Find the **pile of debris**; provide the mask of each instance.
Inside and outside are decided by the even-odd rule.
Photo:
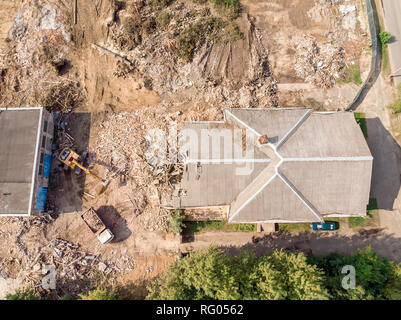
[[[30,264],[30,271],[26,276],[26,281],[32,285],[37,287],[41,286],[44,275],[43,270],[45,266],[51,266],[55,272],[57,286],[56,289],[60,289],[71,294],[77,294],[82,292],[82,285],[84,285],[91,279],[100,274],[108,276],[118,273],[126,272],[134,269],[135,263],[131,258],[127,258],[120,263],[102,261],[99,255],[94,255],[81,251],[79,246],[71,242],[58,238],[51,241],[46,248],[40,251]],[[107,279],[113,279],[112,276]]]
[[[58,82],[58,78],[68,63],[69,45],[71,41],[71,32],[68,21],[69,9],[62,3],[46,4],[41,1],[30,1],[23,5],[14,21],[8,36],[8,51],[4,56],[1,65],[0,91],[1,95],[0,104],[8,107],[26,105],[38,105],[54,83]]]
[[[261,36],[248,15],[244,13],[233,24],[223,16],[215,15],[214,10],[210,10],[209,4],[196,4],[177,1],[157,12],[149,5],[144,6],[131,3],[123,7],[116,7],[107,22],[109,38],[103,43],[97,44],[96,49],[102,48],[102,52],[115,57],[118,67],[114,74],[126,77],[128,73],[120,69],[123,64],[119,60],[129,61],[131,76],[143,80],[143,86],[149,87],[164,97],[165,101],[174,100],[177,93],[193,88],[197,94],[187,98],[194,104],[218,105],[222,108],[241,107],[278,106],[278,99],[276,82],[270,70],[267,51],[263,46]],[[209,23],[209,29],[213,29],[212,22],[224,20],[225,28],[217,28],[225,40],[218,41],[203,35],[201,40],[185,39],[194,45],[189,45],[194,56],[188,60],[177,57],[176,45],[189,29],[204,23]],[[236,30],[235,35],[230,36],[230,31]]]
[[[183,166],[177,160],[173,161],[175,155],[170,153],[173,149],[176,153],[176,148],[167,148],[167,138],[169,134],[168,127],[178,119],[178,113],[166,114],[157,114],[149,109],[144,109],[131,113],[109,114],[100,125],[96,143],[96,160],[88,159],[103,165],[107,164],[105,176],[110,179],[123,175],[125,184],[129,182],[129,192],[133,194],[126,200],[132,203],[136,215],[140,215],[144,228],[151,231],[158,230],[167,230],[169,212],[159,208],[171,194],[176,184],[180,182]],[[158,141],[152,141],[155,137],[159,137]],[[154,150],[155,145],[157,150]]]
[[[295,69],[297,76],[303,79],[307,82],[315,85],[319,87],[332,88],[335,84],[335,80],[341,77],[346,65],[344,57],[345,51],[342,47],[334,45],[330,43],[322,45],[318,44],[315,39],[306,37],[297,41],[296,42],[296,50],[297,54],[296,59]]]

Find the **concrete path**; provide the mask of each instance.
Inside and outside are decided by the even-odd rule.
[[[385,230],[385,232],[396,237],[397,237],[401,238],[401,214],[399,210],[387,211],[383,210],[379,210],[380,223],[381,227]]]
[[[191,242],[181,244],[179,249],[183,252],[189,252],[208,248],[211,244],[222,247],[227,253],[237,254],[243,249],[251,250],[258,254],[263,254],[272,249],[288,249],[295,250],[316,255],[326,255],[332,252],[336,252],[350,254],[370,246],[381,256],[399,262],[401,261],[401,253],[400,238],[390,234],[381,228],[377,229],[367,229],[361,230],[352,234],[345,234],[341,232],[327,232],[275,233],[222,232],[207,232],[195,235]],[[390,217],[389,223],[394,220]]]

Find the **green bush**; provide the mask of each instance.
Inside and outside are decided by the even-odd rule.
[[[325,299],[329,298],[328,292],[324,287],[324,278],[322,270],[315,266],[308,263],[305,255],[281,250],[276,250],[260,258],[248,251],[243,251],[237,258],[223,253],[221,249],[212,247],[205,251],[199,251],[179,260],[168,268],[167,272],[158,279],[154,284],[149,287],[149,294],[146,299],[189,300],[209,299],[218,300],[259,299],[289,299],[294,300]]]
[[[382,45],[382,46],[386,46],[388,42],[389,42],[392,37],[391,33],[384,31],[383,31],[379,33],[379,38]]]
[[[172,215],[169,220],[169,232],[176,234],[178,234],[182,232],[185,227],[185,225],[183,221],[185,217],[183,214],[182,210],[174,210],[173,214]]]
[[[195,234],[204,231],[218,230],[223,231],[246,232],[256,232],[256,224],[229,224],[225,221],[189,221],[185,223],[186,227],[184,232],[187,234]]]
[[[369,248],[350,255],[346,255],[338,253],[332,253],[325,257],[309,257],[309,262],[316,265],[325,271],[326,281],[326,285],[333,299],[348,299],[352,300],[357,299],[363,299],[367,300],[381,297],[387,281],[390,268],[389,263],[385,258],[381,258]],[[341,272],[344,265],[350,265],[354,267],[356,272],[356,289],[347,289],[342,288],[342,278],[345,276]]]
[[[234,22],[229,22],[217,17],[207,16],[185,28],[181,34],[177,37],[175,49],[176,54],[183,59],[188,62],[192,59],[195,49],[201,46],[201,44],[208,39],[216,43],[231,41],[235,41],[241,39],[243,36],[238,27]]]
[[[366,121],[366,117],[365,113],[361,112],[354,112],[354,117],[356,121],[360,127],[362,132],[363,132],[365,138],[369,137],[368,136],[367,126]]]
[[[172,17],[170,16],[172,15],[166,12],[161,12],[158,17],[157,20],[158,25],[162,27],[162,28],[166,28],[169,24]]]
[[[170,5],[174,0],[151,0],[151,4],[154,9],[159,10],[160,10]]]
[[[389,265],[389,270],[387,282],[384,288],[383,293],[383,298],[390,300],[401,300],[401,264],[398,264],[390,260]]]
[[[41,297],[31,288],[25,288],[27,289],[19,290],[19,289],[15,291],[15,293],[6,295],[6,300],[41,300]]]
[[[102,289],[98,288],[91,291],[89,291],[87,295],[81,294],[78,296],[83,300],[121,300],[121,296],[116,291],[107,289]]]

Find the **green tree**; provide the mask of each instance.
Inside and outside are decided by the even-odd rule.
[[[384,31],[383,31],[379,33],[379,38],[382,45],[382,46],[386,46],[388,42],[389,42],[392,37],[391,33]]]
[[[27,288],[25,289],[21,289],[23,290],[18,289],[12,294],[7,294],[6,296],[6,300],[41,300],[41,297],[31,288]]]
[[[332,253],[325,257],[310,257],[309,262],[315,264],[325,271],[326,279],[326,286],[334,299],[374,299],[380,297],[388,277],[389,269],[389,264],[387,260],[379,257],[376,253],[375,254],[370,246],[364,250],[360,250],[356,253],[350,255],[346,255],[338,253]],[[356,276],[356,289],[344,289],[342,286],[342,280],[344,276],[341,272],[344,265],[350,265],[355,268]]]
[[[396,263],[390,260],[389,265],[389,271],[387,281],[383,291],[383,298],[390,300],[401,300],[401,263],[399,264]]]
[[[238,285],[235,278],[232,273],[232,261],[229,256],[222,254],[221,250],[215,247],[211,247],[206,251],[201,251],[194,253],[187,257],[179,260],[174,264],[169,267],[165,274],[158,279],[149,289],[149,294],[146,299],[188,300],[211,299],[239,299],[238,289]]]
[[[253,253],[245,251],[237,257],[232,257],[223,253],[221,249],[212,247],[205,251],[198,252],[178,261],[173,265],[169,267],[168,271],[149,288],[148,299],[183,299],[187,300],[198,299],[325,299],[330,297],[324,286],[323,272],[313,265],[308,264],[305,255],[284,251],[275,251],[258,259]]]
[[[89,291],[87,295],[81,294],[78,296],[83,300],[121,300],[121,298],[120,294],[113,290],[97,288],[91,291]]]
[[[169,224],[169,232],[177,234],[181,233],[185,225],[183,221],[185,217],[182,213],[182,211],[180,210],[174,210],[174,211],[171,217],[170,215]]]

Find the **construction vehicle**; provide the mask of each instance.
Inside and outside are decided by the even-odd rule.
[[[81,217],[92,232],[96,235],[98,239],[102,244],[106,244],[113,240],[114,238],[114,234],[109,230],[93,208],[90,208],[82,214],[81,213]]]
[[[79,168],[88,174],[101,181],[105,187],[109,184],[110,181],[101,178],[95,174],[78,162],[79,157],[80,157],[76,152],[69,148],[64,148],[59,155],[58,159],[63,163],[74,170],[77,166]]]

